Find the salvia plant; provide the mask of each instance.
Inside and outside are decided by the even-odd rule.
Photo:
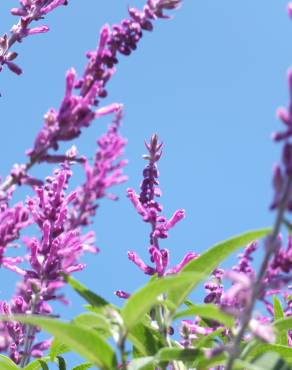
[[[96,368],[105,370],[118,369],[140,370],[163,369],[183,370],[190,369],[240,369],[261,370],[292,369],[292,240],[289,213],[292,209],[292,68],[288,72],[288,85],[290,97],[287,108],[279,108],[276,115],[283,124],[282,129],[273,134],[273,140],[282,147],[281,161],[273,170],[274,197],[269,204],[275,219],[272,227],[250,231],[216,244],[201,254],[190,250],[177,265],[171,262],[171,251],[161,246],[162,239],[171,238],[172,229],[186,216],[183,209],[174,210],[170,215],[165,214],[160,199],[159,166],[164,146],[156,132],[145,140],[144,166],[139,189],[127,188],[127,198],[142,221],[149,235],[145,241],[148,259],[144,259],[134,250],[128,251],[128,259],[150,278],[146,284],[136,291],[128,291],[128,286],[118,286],[115,294],[121,299],[118,307],[80,283],[72,274],[85,268],[82,258],[83,253],[98,253],[92,223],[103,197],[116,199],[109,189],[126,181],[124,151],[126,143],[120,132],[124,106],[120,103],[102,104],[102,100],[108,95],[107,84],[112,77],[121,58],[130,56],[136,49],[144,32],[152,31],[156,21],[167,18],[183,4],[183,0],[147,0],[142,9],[128,8],[128,17],[115,25],[102,27],[96,49],[86,52],[88,61],[80,77],[72,67],[66,74],[64,95],[57,109],[51,108],[44,116],[43,124],[26,153],[27,162],[14,166],[8,176],[0,182],[0,266],[20,276],[14,294],[9,301],[1,301],[0,344],[0,368],[10,370],[22,368],[29,370],[46,369],[57,366],[61,370],[67,369],[66,352],[74,352],[85,360],[73,370]],[[47,15],[70,3],[65,0],[19,0],[19,6],[10,10],[16,18],[15,26],[0,38],[0,66],[2,73],[22,74],[22,70],[17,61],[17,43],[24,42],[27,37],[50,31],[43,23]],[[96,152],[87,157],[79,154],[75,144],[63,152],[61,143],[78,138],[96,119],[111,115],[111,123],[105,133],[96,140]],[[67,302],[62,289],[67,284],[84,299],[86,310],[69,322],[60,320],[52,305],[55,301]],[[56,168],[45,179],[31,175],[30,168],[51,162]],[[80,166],[84,172],[84,182],[72,190],[68,188],[75,166]],[[14,190],[21,185],[31,187],[29,195],[24,202],[14,203]],[[202,282],[205,290],[203,301],[199,304],[190,300],[189,295]],[[221,263],[234,252],[239,252],[235,266],[226,270],[221,269]],[[9,252],[18,242],[27,252],[12,257]],[[262,250],[262,260],[256,269],[254,262],[256,250]],[[35,236],[26,231],[30,225],[35,225]],[[281,234],[283,228],[288,228],[287,238]],[[288,13],[292,17],[292,4],[288,4]]]

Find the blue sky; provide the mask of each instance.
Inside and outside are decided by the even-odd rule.
[[[125,195],[127,186],[138,188],[144,163],[141,156],[144,152],[143,141],[156,131],[165,144],[164,154],[160,164],[162,199],[166,216],[170,216],[175,209],[184,208],[187,216],[171,233],[163,245],[171,251],[171,261],[176,264],[187,251],[201,252],[216,242],[249,229],[270,225],[274,217],[268,209],[272,194],[270,185],[272,165],[278,160],[280,148],[270,141],[270,134],[280,126],[275,117],[276,108],[287,103],[288,98],[286,76],[287,69],[292,62],[292,24],[286,13],[286,0],[271,1],[249,0],[243,2],[206,0],[202,1],[185,0],[183,6],[171,21],[156,21],[154,32],[145,34],[136,52],[129,57],[122,57],[116,74],[108,86],[109,96],[103,103],[120,102],[126,107],[122,133],[128,140],[126,155],[130,162],[125,171],[129,177],[128,183],[119,187],[116,192],[120,197],[119,202],[103,201],[93,226],[101,252],[97,257],[86,257],[87,269],[75,276],[99,293],[119,304],[112,292],[118,289],[133,291],[147,280],[127,258],[127,250],[136,249],[141,256],[147,256],[149,227],[142,222]],[[101,2],[85,1],[69,1],[69,5],[50,14],[44,22],[52,28],[48,34],[31,37],[15,47],[19,54],[18,62],[25,72],[20,78],[5,70],[0,75],[0,90],[3,96],[0,100],[1,117],[0,174],[5,176],[13,164],[24,162],[24,151],[31,146],[34,136],[41,126],[43,115],[49,107],[58,107],[64,88],[64,74],[69,67],[74,66],[80,74],[85,63],[84,53],[96,46],[100,27],[105,23],[116,23],[127,16],[127,4],[143,7],[143,1],[108,0]],[[95,149],[95,138],[105,130],[108,120],[99,120],[76,143],[81,153],[92,155]],[[16,1],[0,2],[1,26],[0,33],[6,32],[17,19],[9,15],[9,8],[18,5]],[[56,307],[63,317],[69,319],[82,310],[82,301],[68,289],[72,305],[68,307]],[[13,293],[15,277],[2,271],[1,296],[6,299]],[[51,168],[44,166],[33,171],[43,176],[50,172]],[[24,188],[17,194],[17,198],[24,198],[28,191]],[[80,171],[76,170],[75,184],[80,180]],[[7,292],[7,280],[10,284]]]

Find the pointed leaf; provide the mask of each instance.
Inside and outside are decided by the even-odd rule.
[[[50,356],[50,360],[53,362],[55,361],[56,357],[70,351],[69,347],[67,346],[63,343],[57,338],[54,338],[51,346],[49,356]]]
[[[224,364],[226,360],[226,355],[225,353],[221,353],[220,355],[210,358],[207,358],[203,355],[198,358],[198,361],[196,361],[196,370],[204,370],[218,366]]]
[[[239,359],[235,360],[233,367],[234,370],[268,370],[264,368],[263,367],[252,364],[248,362],[247,362]]]
[[[128,337],[129,341],[133,343],[133,344],[142,356],[155,355],[163,346],[163,340],[159,332],[153,329],[143,322],[139,322],[134,326],[132,327],[130,333],[129,331]]]
[[[182,272],[195,272],[200,273],[205,276],[210,274],[216,267],[231,254],[236,251],[240,248],[256,240],[268,235],[271,231],[271,228],[264,228],[266,229],[253,230],[231,238],[215,245],[205,252],[199,257],[196,259],[191,261],[183,268]],[[191,291],[197,286],[200,281],[193,281],[182,288],[171,293],[168,299],[175,303],[177,307],[181,305]]]
[[[35,360],[29,364],[23,369],[25,370],[40,370],[44,368],[43,362],[44,363],[45,361],[45,363],[49,362],[50,358],[48,356],[46,357],[41,358],[43,359],[39,359]]]
[[[292,316],[288,316],[288,317],[283,318],[274,322],[273,326],[280,332],[287,332],[288,330],[292,330]]]
[[[260,369],[267,370],[291,370],[291,367],[281,358],[279,354],[271,352],[268,352],[261,355],[251,363],[254,364],[260,368]]]
[[[150,365],[154,364],[154,357],[150,356],[146,357],[132,360],[129,364],[127,368],[129,370],[144,370],[154,368],[148,366],[152,366]]]
[[[45,360],[44,362],[42,359],[39,359],[39,363],[41,367],[42,370],[49,370],[49,368]]]
[[[59,356],[57,356],[59,368],[59,370],[66,370],[66,363],[63,357]]]
[[[74,351],[79,354],[87,360],[91,362],[101,369],[112,369],[116,366],[117,362],[114,351],[107,342],[102,339],[96,332],[81,326],[77,326],[76,324],[64,322],[45,317],[35,316],[23,316],[17,315],[13,316],[13,320],[19,321],[33,325],[39,326],[43,329],[51,334],[60,338],[62,342]],[[7,320],[6,316],[1,318]]]
[[[93,367],[94,366],[90,363],[86,363],[78,365],[71,369],[74,370],[86,370]]]
[[[159,351],[155,357],[158,362],[178,361],[180,360],[186,362],[190,362],[194,361],[200,352],[199,350],[195,349],[172,348],[171,348],[164,348]]]
[[[108,320],[104,315],[98,314],[91,312],[85,312],[73,318],[73,322],[81,326],[85,326],[89,328],[96,328],[101,329],[106,332],[109,332],[110,328],[110,325]]]
[[[207,304],[203,305],[193,305],[187,309],[179,312],[178,313],[174,315],[174,320],[175,319],[192,315],[197,315],[203,318],[204,318],[216,321],[223,323],[226,327],[230,328],[233,327],[234,323],[234,318],[222,312],[218,306],[211,304]]]
[[[280,301],[277,296],[275,296],[273,297],[274,305],[274,320],[277,321],[285,318],[285,315]],[[287,331],[281,330],[277,335],[276,340],[276,344],[284,345],[288,346],[288,338]]]
[[[274,308],[274,317],[275,321],[284,318],[284,312],[280,301],[278,297],[277,296],[273,296]]]
[[[164,278],[159,279],[153,282],[150,282],[133,294],[127,301],[124,307],[121,312],[124,320],[124,323],[129,331],[137,322],[141,321],[146,313],[150,310],[152,306],[156,304],[158,296],[164,293],[167,293],[175,289],[179,289],[187,283],[189,286],[190,281],[194,281],[201,280],[201,275],[196,273],[188,273],[184,274],[179,274],[175,276],[168,276]]]
[[[263,354],[264,353],[269,352],[273,352],[280,355],[285,361],[291,365],[292,363],[292,348],[286,346],[275,344],[260,344],[255,347],[251,349],[251,350],[247,356],[247,358],[253,358]]]
[[[18,366],[9,358],[1,354],[0,355],[0,367],[1,369],[10,370],[19,370]]]
[[[95,293],[89,290],[87,287],[71,276],[67,275],[64,274],[65,281],[82,297],[89,303],[93,306],[97,307],[101,307],[105,306],[109,304],[106,300]]]

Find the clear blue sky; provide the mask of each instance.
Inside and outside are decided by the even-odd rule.
[[[147,280],[127,258],[127,251],[134,248],[142,256],[147,256],[148,236],[148,225],[142,222],[125,195],[127,186],[138,188],[144,163],[140,156],[144,153],[143,141],[156,131],[165,143],[164,155],[160,165],[162,196],[166,216],[178,208],[185,208],[187,216],[170,234],[169,239],[162,245],[171,250],[171,262],[177,263],[187,251],[201,252],[215,242],[246,230],[269,225],[274,220],[268,209],[272,193],[270,183],[272,165],[278,160],[279,150],[270,140],[270,133],[280,126],[275,117],[276,107],[288,103],[286,72],[292,61],[292,23],[286,15],[287,0],[267,1],[246,0],[245,2],[208,0],[200,1],[186,0],[172,21],[156,21],[154,33],[147,33],[134,54],[121,60],[116,74],[108,86],[109,96],[105,102],[122,102],[125,106],[125,117],[122,132],[128,139],[126,156],[130,160],[126,170],[129,177],[128,183],[117,189],[121,201],[115,203],[103,201],[93,226],[101,252],[97,257],[86,257],[87,269],[75,276],[103,296],[119,304],[112,292],[117,289],[134,290]],[[35,134],[42,124],[42,117],[50,106],[57,107],[63,94],[65,71],[73,65],[80,74],[85,63],[84,53],[96,46],[100,27],[105,23],[116,23],[127,15],[127,4],[142,6],[144,1],[109,0],[96,2],[88,0],[76,1],[71,0],[69,6],[51,13],[45,21],[52,28],[48,34],[31,37],[15,47],[19,54],[18,61],[25,72],[20,78],[6,70],[0,74],[0,89],[3,96],[0,100],[1,119],[0,172],[4,177],[14,163],[25,161],[24,151],[31,146]],[[106,129],[107,119],[93,125],[77,143],[80,152],[91,155],[95,148],[95,138]],[[16,19],[9,15],[9,9],[18,4],[16,0],[0,2],[1,25],[0,33],[7,31]],[[67,319],[81,311],[83,302],[68,289],[72,305],[64,308],[58,305],[57,310]],[[8,299],[14,290],[14,277],[3,271],[0,286],[2,298]],[[51,169],[43,166],[34,173],[47,174]],[[28,189],[24,190],[18,197],[24,197]],[[75,183],[81,178],[77,170]],[[7,280],[12,283],[7,292]]]

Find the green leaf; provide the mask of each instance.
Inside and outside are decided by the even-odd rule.
[[[63,343],[57,338],[54,338],[51,346],[49,356],[50,356],[50,360],[53,362],[55,361],[56,357],[70,351],[69,347],[67,346]]]
[[[253,364],[264,370],[291,370],[291,368],[279,355],[279,354],[271,352],[268,352],[261,355],[251,363]]]
[[[274,318],[276,320],[274,321],[279,320],[285,317],[282,307],[281,303],[277,296],[273,296],[274,308]]]
[[[42,370],[49,370],[49,368],[46,362],[47,361],[45,361],[41,359],[38,360]]]
[[[44,363],[45,363],[49,362],[50,358],[47,356],[40,359],[34,360],[34,361],[27,365],[24,369],[25,370],[39,370],[44,369]]]
[[[99,333],[101,335],[105,338],[109,338],[111,334],[110,329],[110,324],[109,320],[105,316],[100,313],[88,312],[86,312],[79,315],[73,319],[74,323],[80,326],[84,326],[88,328],[92,328],[96,329]]]
[[[286,333],[288,330],[292,330],[292,316],[288,316],[290,317],[285,317],[274,322],[273,326],[277,329],[278,332],[282,332]]]
[[[152,368],[154,367],[150,366],[154,364],[154,357],[152,356],[147,356],[149,357],[144,357],[137,359],[132,360],[129,364],[127,368],[129,370],[147,370]]]
[[[183,268],[182,273],[191,272],[195,272],[200,273],[204,276],[208,275],[224,260],[231,254],[236,251],[243,246],[244,246],[271,233],[271,228],[265,228],[263,229],[255,230],[247,232],[224,241],[220,242],[209,249],[196,259],[191,261]],[[178,308],[184,301],[188,295],[198,284],[202,280],[194,280],[194,281],[177,290],[173,292],[169,295],[168,299],[175,303]]]
[[[292,348],[290,348],[286,346],[275,344],[260,344],[253,348],[252,348],[250,352],[248,353],[247,358],[253,358],[261,355],[266,352],[273,352],[280,355],[285,361],[291,365],[292,363]]]
[[[226,360],[226,355],[225,353],[221,353],[220,355],[213,357],[209,359],[210,358],[207,359],[203,354],[196,362],[196,370],[204,370],[218,366],[224,364]]]
[[[59,368],[59,370],[66,370],[66,363],[63,357],[59,356],[57,356]]]
[[[105,306],[109,304],[106,300],[95,293],[91,291],[84,285],[77,280],[72,277],[68,275],[63,274],[64,277],[66,282],[82,297],[89,303],[93,306],[97,307],[101,307]]]
[[[129,341],[133,343],[133,344],[142,356],[155,355],[163,346],[163,340],[159,332],[153,329],[143,322],[139,322],[131,328],[131,330],[128,335]]]
[[[117,360],[114,351],[107,342],[102,339],[96,332],[81,326],[77,326],[76,324],[64,322],[45,317],[35,316],[23,316],[17,315],[12,318],[14,320],[42,327],[46,331],[55,336],[59,337],[64,344],[87,360],[103,370],[116,368]],[[6,316],[1,318],[7,320]]]
[[[277,296],[275,296],[273,297],[274,305],[274,317],[275,321],[277,321],[285,318],[284,312],[280,301]],[[276,344],[284,345],[288,346],[288,338],[287,331],[281,330],[277,335],[276,340]],[[292,327],[292,326],[290,326],[290,330]]]
[[[223,323],[226,327],[230,328],[234,326],[234,318],[222,312],[218,306],[211,304],[206,304],[204,305],[193,305],[187,309],[179,312],[178,313],[174,315],[174,320],[175,319],[192,315],[197,315],[203,318],[204,318],[216,321]]]
[[[92,367],[93,365],[90,363],[86,363],[78,365],[71,369],[74,370],[86,370]]]
[[[0,367],[1,369],[10,370],[19,370],[18,366],[9,358],[1,354],[0,355]]]
[[[158,296],[164,293],[167,293],[175,289],[179,289],[194,280],[196,281],[201,279],[201,275],[196,273],[191,273],[181,274],[181,273],[174,276],[168,276],[164,278],[159,279],[153,282],[150,282],[133,294],[127,301],[124,307],[121,312],[126,328],[129,330],[138,322],[142,320],[145,314],[150,310],[152,306],[156,304]]]
[[[172,348],[164,348],[159,351],[155,357],[155,359],[159,362],[180,361],[190,362],[194,361],[200,352],[200,351],[196,349],[192,349]]]
[[[252,364],[248,362],[238,359],[236,360],[235,361],[233,367],[234,370],[267,370],[267,369],[260,367],[254,364]]]
[[[196,348],[206,347],[207,346],[209,342],[213,342],[214,341],[216,337],[220,336],[221,334],[225,329],[223,328],[218,328],[218,329],[206,336],[203,336],[199,338],[199,339],[195,341],[195,344]]]

